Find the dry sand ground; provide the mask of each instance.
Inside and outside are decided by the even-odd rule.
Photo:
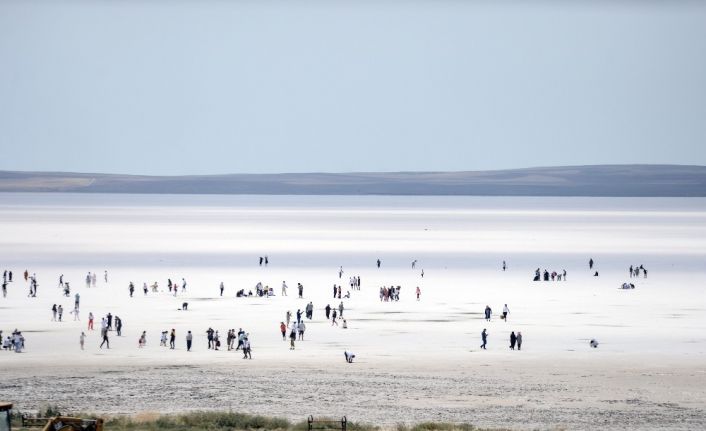
[[[20,328],[28,339],[26,354],[1,353],[3,375],[0,396],[27,410],[50,403],[71,409],[111,413],[174,412],[186,409],[228,409],[301,419],[309,415],[347,415],[351,420],[387,424],[425,420],[465,421],[484,426],[523,428],[701,429],[706,427],[706,200],[697,199],[573,199],[254,197],[0,195],[0,266],[16,272],[7,298],[0,300],[0,330]],[[344,292],[349,275],[361,275],[363,288],[345,301],[349,330],[340,329],[323,320],[322,306],[339,303],[330,296],[339,265],[344,265]],[[222,332],[242,327],[252,335],[254,360],[245,362],[238,353],[207,351],[204,332],[209,325]],[[97,317],[112,312],[125,320],[124,337],[111,336],[111,350],[98,350],[99,334],[90,332],[85,352],[78,349],[78,337],[91,310]],[[303,341],[291,352],[277,331],[286,310],[301,308],[312,300],[316,310]],[[189,281],[188,292],[175,298],[164,292],[142,296],[140,285],[158,280],[164,288],[167,277]],[[71,320],[72,298],[63,298],[55,283],[61,272],[81,296],[82,322]],[[236,289],[250,289],[258,280],[275,288],[276,298],[233,298]],[[536,267],[569,271],[567,282],[533,283],[530,278]],[[644,263],[650,278],[634,280],[637,290],[619,291],[629,265]],[[379,303],[378,285],[402,284],[402,300],[397,303]],[[29,298],[20,274],[26,266],[40,278],[39,298]],[[101,273],[108,268],[110,281],[87,289],[82,280],[88,270]],[[158,347],[159,332],[172,328],[178,332],[176,351]],[[509,331],[522,331],[525,340],[521,353],[507,349]],[[51,322],[49,309],[54,302],[65,305],[64,323]],[[184,350],[184,335],[190,328],[196,335],[193,353]],[[479,351],[479,333],[485,326],[490,334],[488,351]],[[593,255],[601,275],[592,278],[585,264]],[[512,310],[507,323],[496,318],[505,302]],[[344,348],[359,355],[352,366],[343,362]],[[137,338],[144,329],[148,332],[148,347],[137,349]],[[268,253],[272,263],[267,269],[257,266],[257,257]],[[491,323],[481,319],[486,303],[496,312]],[[127,283],[132,279],[139,287],[134,298],[128,298]],[[291,286],[288,298],[278,296],[282,279]],[[305,299],[296,299],[296,282],[305,284]],[[415,302],[412,292],[419,284],[423,300]],[[188,313],[176,310],[183,300],[191,303]],[[598,349],[587,348],[590,337],[602,342]],[[225,297],[218,297],[218,282],[226,282]],[[500,261],[508,260],[509,271],[499,271]],[[417,271],[409,267],[413,258],[419,261]],[[373,265],[380,256],[383,268]]]

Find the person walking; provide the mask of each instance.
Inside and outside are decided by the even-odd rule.
[[[510,337],[510,349],[513,350],[515,349],[515,345],[517,340],[517,338],[514,332],[515,331],[512,331]]]
[[[416,297],[417,301],[421,301],[420,300],[421,291],[419,286],[417,286],[416,289]]]
[[[281,295],[283,296],[287,296],[287,288],[288,288],[285,281],[283,281],[282,284],[281,291]]]
[[[89,312],[88,319],[88,330],[93,330],[94,328],[94,316],[92,312]]]
[[[243,359],[252,359],[251,350],[251,345],[248,336],[245,336],[243,340],[243,349],[244,355]]]
[[[220,284],[220,294],[221,298],[223,296],[224,288],[224,284],[222,281]]]
[[[296,325],[292,325],[292,326],[289,337],[290,339],[290,350],[294,350],[295,349],[296,331]]]
[[[507,323],[507,315],[508,315],[510,311],[507,305],[508,304],[504,304],[502,317]]]
[[[486,350],[487,338],[488,335],[485,328],[484,328],[481,334],[482,340],[482,345],[479,347],[481,348],[485,350]]]
[[[287,327],[284,322],[281,322],[280,327],[280,331],[282,335],[283,339],[283,341],[286,341],[286,331]]]
[[[109,349],[109,345],[108,332],[107,327],[101,330],[102,334],[102,342],[100,345],[101,350],[103,346],[105,343],[107,347],[107,349]]]
[[[522,340],[522,336],[521,332],[518,331],[516,338],[517,348],[518,351],[521,350]]]
[[[328,303],[327,306],[325,308],[325,314],[327,321],[330,317],[330,314],[332,309]]]
[[[187,332],[186,339],[187,352],[190,352],[192,346],[193,336],[191,331],[190,330]]]
[[[81,350],[84,350],[84,346],[86,334],[82,331],[80,337],[80,344]]]
[[[491,320],[492,310],[488,305],[486,305],[485,312],[485,320],[489,322]]]
[[[170,338],[170,349],[175,349],[175,346],[176,332],[174,328],[171,329]]]

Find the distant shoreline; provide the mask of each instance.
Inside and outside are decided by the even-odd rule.
[[[664,165],[595,165],[587,166],[547,167],[488,171],[435,172],[332,173],[235,174],[219,175],[157,176],[81,173],[0,171],[0,192],[168,194],[237,195],[319,195],[364,196],[545,196],[568,197],[706,197],[706,166]]]

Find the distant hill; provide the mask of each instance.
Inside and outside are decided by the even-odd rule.
[[[435,172],[255,174],[206,175],[200,176],[152,176],[76,173],[0,171],[0,192],[42,192],[168,194],[267,194],[312,195],[467,195],[490,196],[633,196],[691,197],[706,196],[706,166],[656,165],[597,165],[593,166],[549,167],[488,171]]]

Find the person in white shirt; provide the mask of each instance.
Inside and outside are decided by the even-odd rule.
[[[304,322],[303,320],[299,323],[298,328],[298,337],[300,341],[303,341],[304,339],[304,333],[306,329],[306,327]]]
[[[506,321],[507,321],[507,315],[508,315],[510,311],[506,303],[503,308],[503,314],[502,318]]]

